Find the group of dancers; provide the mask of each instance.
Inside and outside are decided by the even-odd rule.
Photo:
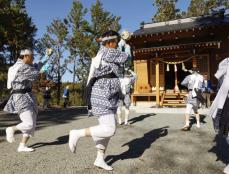
[[[94,162],[94,166],[110,171],[114,169],[104,161],[106,151],[110,138],[115,134],[116,128],[116,115],[119,124],[122,124],[121,113],[122,104],[125,109],[125,115],[124,124],[128,125],[131,88],[137,77],[135,73],[125,66],[131,53],[125,50],[130,50],[129,45],[124,42],[126,38],[113,30],[109,30],[103,34],[100,40],[101,44],[97,55],[92,59],[87,86],[87,97],[88,109],[92,115],[97,116],[98,120],[98,125],[82,129],[78,129],[70,130],[69,135],[69,147],[71,152],[75,154],[78,141],[83,137],[90,137],[94,140],[97,150],[97,156]],[[12,113],[17,113],[21,119],[21,123],[15,126],[6,128],[6,138],[9,143],[15,142],[14,135],[16,131],[22,131],[22,138],[17,150],[20,152],[32,152],[34,149],[26,145],[30,137],[34,134],[38,112],[36,99],[32,91],[32,82],[36,80],[42,69],[47,68],[46,62],[48,58],[42,61],[43,65],[35,68],[33,65],[33,54],[31,50],[28,49],[21,51],[20,56],[15,64],[9,69],[7,86],[11,91],[9,99],[3,110]],[[227,81],[229,77],[229,57],[220,62],[216,77],[220,80],[219,91],[210,109],[210,116],[213,118],[215,130],[227,137],[229,130],[229,99],[228,101],[229,84]],[[200,120],[198,110],[199,105],[201,101],[200,92],[201,85],[203,82],[203,76],[199,74],[197,70],[193,69],[192,74],[188,76],[183,80],[182,85],[187,86],[188,90],[187,104],[185,114],[185,126],[181,129],[185,131],[190,130],[189,115],[193,109],[196,116],[197,123],[197,127],[200,127]],[[225,168],[225,173],[229,174],[229,169]],[[122,49],[124,45],[124,50]]]

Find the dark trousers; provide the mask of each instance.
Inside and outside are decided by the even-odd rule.
[[[43,107],[44,109],[49,107],[49,100],[51,99],[45,98],[43,103]]]
[[[68,106],[69,102],[69,98],[64,98],[64,108],[66,108]]]

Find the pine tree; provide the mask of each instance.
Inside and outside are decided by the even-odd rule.
[[[86,85],[88,75],[90,66],[91,60],[96,54],[99,48],[99,44],[95,40],[96,38],[101,36],[104,32],[110,29],[117,31],[119,31],[120,27],[119,21],[120,17],[115,16],[109,12],[104,10],[101,2],[97,0],[95,4],[93,4],[90,10],[91,14],[91,21],[85,20],[85,15],[88,14],[88,10],[84,8],[81,2],[77,0],[73,1],[72,8],[67,18],[62,21],[60,20],[54,20],[51,25],[47,28],[47,32],[44,36],[36,45],[36,49],[38,53],[43,54],[46,48],[52,48],[54,52],[51,57],[50,60],[52,67],[51,75],[58,85],[59,83],[57,92],[58,96],[58,105],[60,100],[60,84],[62,75],[68,70],[73,73],[73,82],[78,81],[81,86],[81,96],[83,96],[83,91]],[[70,69],[66,66],[69,64],[73,64],[73,69]],[[63,53],[66,55],[68,52],[69,56],[63,60]],[[74,86],[73,89],[75,91]]]
[[[211,11],[211,9],[218,7],[222,5],[226,7],[227,9],[229,6],[229,1],[227,0],[203,0],[205,1],[201,0],[191,0],[190,4],[188,8],[187,16],[190,17],[194,17],[204,15],[209,15]]]
[[[57,102],[58,106],[60,104],[61,82],[62,77],[64,74],[66,70],[66,62],[64,57],[64,53],[66,50],[66,45],[67,39],[66,39],[68,32],[67,28],[63,21],[59,20],[61,19],[56,19],[55,21],[54,19],[50,26],[47,27],[47,31],[44,35],[39,44],[40,48],[39,51],[41,51],[44,53],[45,48],[51,48],[53,49],[53,53],[50,58],[49,62],[51,67],[51,70],[49,76],[52,77],[52,80],[57,83]]]
[[[78,81],[81,80],[86,84],[86,80],[89,68],[91,55],[90,52],[92,44],[91,45],[93,38],[85,31],[89,28],[89,24],[84,18],[88,11],[87,9],[83,7],[82,3],[78,1],[74,1],[69,15],[66,21],[69,27],[68,46],[68,47],[70,54],[68,61],[69,63],[73,64],[73,70],[71,71],[73,75],[73,86],[74,102],[75,104],[76,89],[75,91],[76,76]],[[81,99],[83,96],[83,91],[81,91]]]
[[[188,8],[187,16],[189,17],[193,17],[203,15],[205,11],[205,1],[201,0],[191,0],[190,4]]]
[[[37,31],[36,27],[33,23],[31,17],[28,16],[25,6],[25,0],[0,0],[0,88],[4,90],[0,90],[0,96],[5,95],[6,89],[6,85],[7,71],[10,63],[10,65],[16,61],[19,55],[21,49],[28,48],[33,49],[35,41],[34,37]]]
[[[3,61],[5,62],[10,61],[10,63],[13,63],[17,59],[21,49],[28,48],[33,48],[34,46],[35,41],[34,37],[37,29],[36,28],[32,21],[31,17],[29,17],[26,11],[25,4],[25,0],[0,0],[0,19],[1,23],[0,28],[0,52],[4,56],[4,60],[8,57],[8,59]]]
[[[176,4],[177,0],[155,0],[153,4],[157,9],[157,11],[155,15],[153,16],[152,20],[155,22],[159,22],[172,20],[177,19],[181,17],[180,10],[178,9],[176,9]]]
[[[112,30],[119,31],[121,27],[120,23],[119,25],[119,20],[122,19],[118,16],[115,16],[109,12],[103,9],[103,5],[100,0],[97,0],[95,4],[93,4],[90,10],[91,12],[91,24],[90,31],[94,38],[99,37],[105,32],[108,30]]]

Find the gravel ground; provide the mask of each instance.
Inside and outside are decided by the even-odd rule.
[[[97,124],[97,119],[94,117],[88,118],[84,108],[70,108],[72,109],[59,110],[57,109],[40,112],[35,137],[29,141],[29,145],[37,150],[32,153],[17,153],[17,147],[21,137],[20,133],[16,135],[16,143],[10,144],[5,141],[5,127],[17,124],[19,121],[17,115],[7,115],[0,111],[0,173],[3,174],[81,174],[101,174],[105,173],[126,174],[218,174],[222,174],[222,170],[228,162],[229,153],[229,149],[224,139],[215,135],[210,118],[202,115],[202,126],[200,129],[196,128],[194,119],[192,119],[192,128],[190,132],[183,132],[179,130],[183,125],[184,116],[181,112],[163,113],[157,112],[152,108],[149,113],[139,113],[138,110],[132,111],[129,126],[122,125],[117,128],[116,134],[111,140],[108,147],[106,161],[115,168],[113,172],[108,172],[93,166],[96,155],[96,150],[93,142],[91,138],[82,138],[77,146],[77,150],[76,154],[72,154],[68,148],[68,133],[70,129],[77,128],[77,129],[91,126]]]

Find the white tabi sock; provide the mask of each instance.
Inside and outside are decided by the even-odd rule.
[[[118,122],[121,126],[122,123],[121,116],[121,114],[117,114]]]
[[[190,122],[191,121],[186,121],[185,126],[189,126]]]
[[[30,148],[25,145],[25,143],[20,143],[18,149],[17,148],[18,152],[32,152],[35,150],[32,148]]]
[[[109,171],[113,170],[113,168],[111,166],[107,165],[105,161],[104,160],[104,155],[105,155],[103,150],[98,150],[97,155],[97,157],[94,163],[94,165],[100,168],[102,168]]]
[[[229,174],[229,163],[224,169],[224,171],[222,171],[226,174]]]
[[[75,153],[76,149],[76,145],[79,138],[84,137],[86,136],[86,132],[85,129],[82,129],[78,130],[71,130],[69,134],[69,147],[71,152],[74,153]]]
[[[14,131],[12,127],[8,127],[7,129],[6,127],[6,138],[9,143],[11,143],[15,142],[14,135]]]
[[[125,124],[128,124],[129,116],[129,109],[126,109],[125,107]]]
[[[200,121],[197,121],[196,127],[199,128],[200,128]]]

